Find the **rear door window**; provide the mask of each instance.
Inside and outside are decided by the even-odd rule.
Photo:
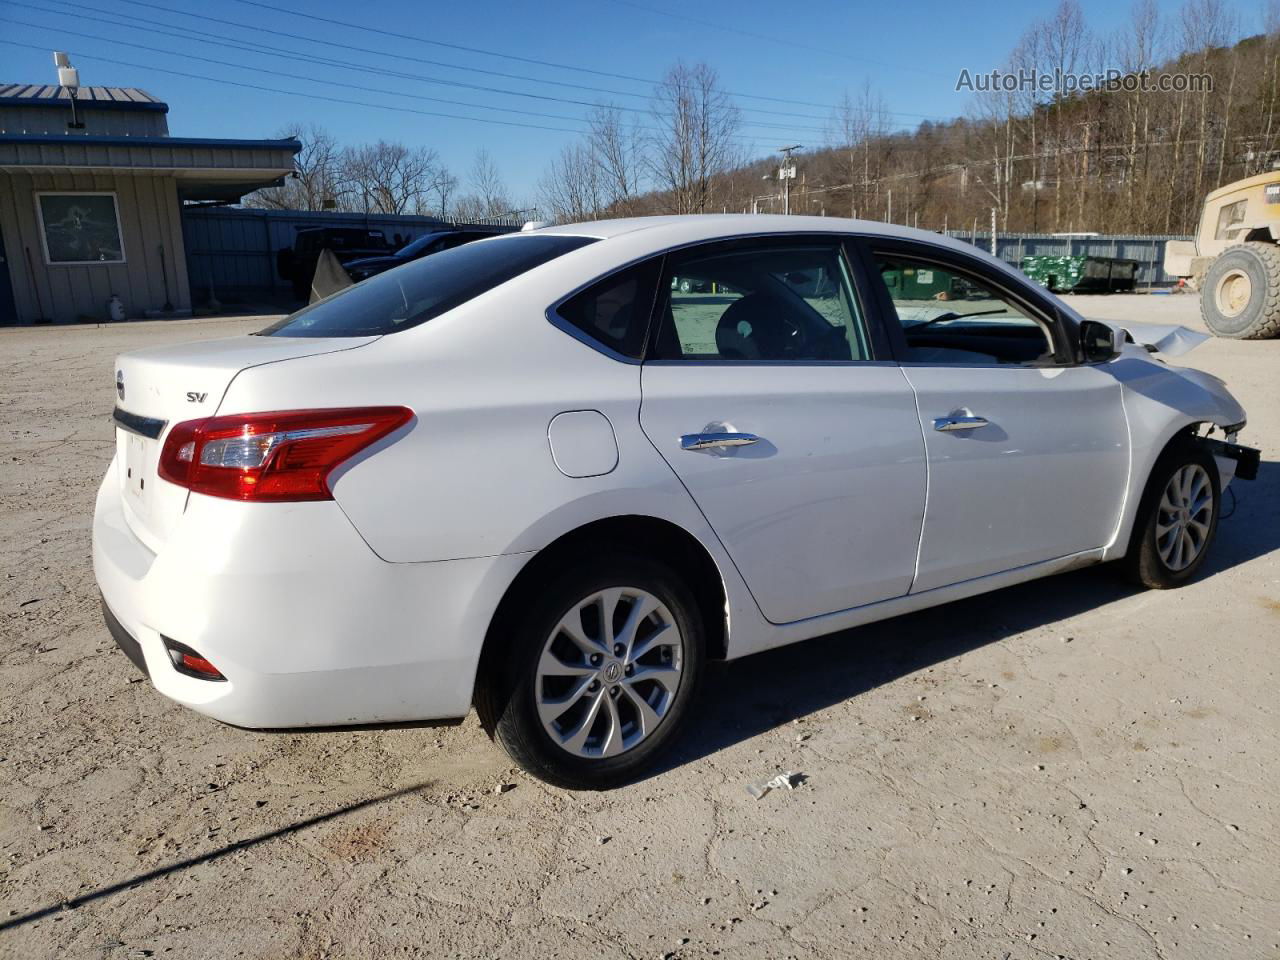
[[[654,359],[729,362],[852,362],[872,359],[870,343],[839,241],[808,237],[797,243],[784,238],[691,248],[668,256],[660,289],[663,300],[654,348]]]
[[[395,270],[380,274],[305,308],[261,331],[261,335],[292,337],[365,337],[394,333],[424,323],[540,265],[595,241],[587,237],[552,235],[525,235],[468,244],[419,259]]]

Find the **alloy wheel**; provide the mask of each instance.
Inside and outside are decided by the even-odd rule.
[[[537,664],[534,690],[537,714],[547,735],[566,752],[583,758],[609,758],[631,750],[654,733],[670,711],[680,684],[684,657],[684,640],[671,612],[657,597],[645,590],[632,587],[614,587],[592,593],[573,605],[558,623],[545,642]]]
[[[1204,467],[1196,462],[1183,466],[1173,473],[1163,493],[1158,510],[1155,533],[1157,551],[1163,563],[1172,571],[1181,571],[1191,565],[1203,551],[1208,539],[1215,505],[1211,480]]]

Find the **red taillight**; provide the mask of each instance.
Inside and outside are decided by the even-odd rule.
[[[177,423],[168,433],[159,459],[158,474],[164,479],[198,493],[225,498],[254,501],[300,501],[333,499],[327,478],[338,465],[413,419],[413,411],[402,407],[368,407],[274,412],[223,416]]]

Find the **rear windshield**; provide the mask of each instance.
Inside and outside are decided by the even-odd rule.
[[[428,321],[529,270],[594,241],[591,237],[528,234],[468,244],[428,256],[367,280],[301,310],[260,332],[260,334],[287,337],[362,337],[394,333]]]

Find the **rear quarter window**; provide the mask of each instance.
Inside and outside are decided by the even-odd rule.
[[[656,258],[605,277],[563,302],[555,311],[574,331],[573,335],[602,346],[629,359],[637,360],[642,357],[662,258]]]
[[[444,313],[540,265],[595,241],[591,238],[555,235],[519,235],[488,241],[472,243],[436,253],[374,277],[305,308],[261,331],[260,335],[291,337],[358,337],[386,335],[416,326]]]

